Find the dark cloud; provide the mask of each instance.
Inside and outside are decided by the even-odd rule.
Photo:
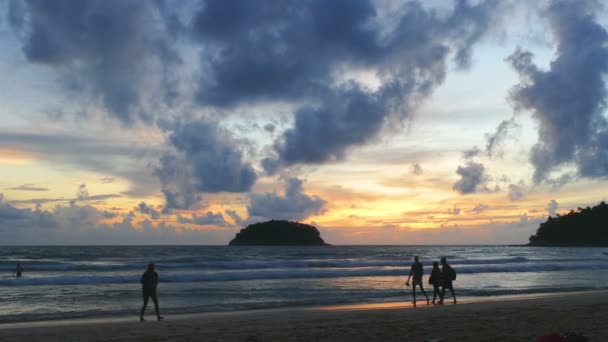
[[[193,33],[204,47],[202,57],[206,70],[200,81],[198,100],[205,105],[229,107],[257,102],[284,101],[301,104],[295,110],[294,126],[283,133],[274,144],[278,164],[317,163],[342,159],[349,148],[367,143],[376,137],[387,121],[399,121],[410,116],[413,109],[444,80],[449,60],[452,56],[458,65],[465,66],[470,62],[472,46],[487,29],[497,1],[486,1],[474,6],[465,1],[456,1],[453,10],[431,11],[416,2],[405,3],[396,14],[394,27],[388,27],[371,0],[329,2],[323,1],[280,1],[265,5],[255,4],[248,1],[207,1],[194,19]],[[372,89],[355,82],[337,82],[338,78],[354,70],[373,70],[381,83],[379,89]]]
[[[481,154],[481,150],[476,146],[475,146],[468,150],[465,150],[462,154],[462,158],[465,159],[471,159],[480,155]]]
[[[250,203],[247,208],[250,217],[257,217],[271,219],[281,219],[299,221],[303,220],[310,216],[320,214],[325,211],[326,201],[317,196],[310,196],[304,193],[302,180],[295,178],[291,178],[286,181],[286,186],[284,195],[282,196],[276,193],[270,193],[260,194],[254,193],[250,194]]]
[[[538,122],[538,140],[531,150],[530,160],[535,169],[533,179],[537,184],[549,178],[550,173],[559,167],[573,163],[577,168],[579,175],[587,177],[605,177],[608,173],[608,122],[605,116],[607,94],[605,77],[608,70],[608,33],[597,21],[596,15],[599,10],[599,2],[590,0],[573,1],[553,0],[543,14],[549,21],[557,45],[556,58],[552,61],[548,70],[543,70],[532,62],[532,53],[518,49],[507,60],[519,74],[521,79],[520,83],[511,90],[510,97],[517,109],[524,109],[533,111],[532,117]]]
[[[65,0],[48,1],[42,0],[29,0],[25,1],[12,1],[10,8],[12,26],[18,32],[23,44],[23,52],[29,61],[49,66],[60,74],[65,86],[69,91],[85,95],[92,101],[101,103],[109,113],[128,125],[138,120],[150,121],[150,114],[141,106],[144,89],[150,89],[150,83],[155,79],[148,76],[153,73],[164,75],[167,67],[179,60],[171,49],[162,16],[157,6],[159,2],[130,0],[108,0],[104,1],[88,0],[77,1]]]
[[[104,177],[100,179],[101,183],[106,184],[112,183],[117,179],[114,177]]]
[[[175,122],[167,141],[176,150],[163,156],[160,160],[160,165],[156,172],[162,183],[162,188],[166,201],[165,209],[187,209],[192,207],[201,200],[201,193],[236,192],[246,192],[250,190],[257,178],[255,171],[244,159],[243,154],[236,140],[232,139],[229,133],[214,123],[203,121]]]
[[[37,187],[33,184],[24,184],[16,187],[8,188],[4,189],[6,190],[25,191],[42,192],[49,191],[49,189],[44,187]]]
[[[142,214],[149,215],[151,219],[156,220],[160,219],[160,212],[156,210],[151,206],[147,204],[144,202],[140,202],[136,208],[134,209]]]
[[[479,214],[485,211],[489,208],[489,206],[485,204],[481,204],[481,203],[475,206],[475,207],[471,209],[471,213],[472,212],[476,214]]]
[[[34,199],[20,200],[11,200],[10,203],[13,204],[42,204],[46,203],[63,202],[67,202],[71,200],[72,199],[58,198],[32,198]]]
[[[31,230],[36,228],[51,229],[58,225],[56,218],[49,212],[41,210],[40,205],[36,205],[35,210],[29,209],[19,209],[14,207],[5,201],[3,194],[0,193],[0,230],[4,230],[9,235],[12,233],[16,235],[20,233],[19,230],[22,229]],[[3,241],[11,241],[8,239],[3,239]]]
[[[515,121],[513,117],[512,119],[508,120],[504,120],[499,124],[494,133],[485,135],[486,140],[486,144],[485,151],[488,157],[502,156],[502,152],[498,150],[505,139],[509,137],[510,131],[519,126]]]
[[[162,222],[155,224],[149,220],[141,222],[135,222],[132,216],[126,215],[118,222],[110,224],[100,224],[99,220],[116,218],[119,214],[101,211],[90,205],[84,205],[56,206],[50,210],[42,210],[39,205],[34,209],[18,209],[5,202],[2,194],[0,194],[0,240],[4,244],[23,244],[28,245],[37,244],[64,244],[94,245],[121,244],[130,245],[169,244],[225,244],[236,233],[229,228],[204,230],[198,229],[191,229],[181,226],[172,226]]]
[[[511,201],[517,201],[523,198],[524,198],[526,191],[526,187],[525,182],[521,181],[516,184],[512,184],[514,183],[508,185],[508,196]]]
[[[191,219],[183,216],[178,216],[178,222],[185,224],[207,225],[222,226],[228,225],[224,218],[222,214],[220,213],[215,214],[211,212],[208,212],[200,216],[192,213]]]
[[[546,209],[549,215],[549,216],[554,217],[557,215],[556,209],[557,210],[559,206],[559,204],[555,200],[551,200],[547,205]]]
[[[264,131],[271,133],[274,133],[275,129],[275,125],[269,123],[269,124],[264,125]]]
[[[484,165],[480,163],[469,161],[463,166],[458,166],[456,173],[462,178],[453,185],[453,189],[457,191],[461,194],[469,194],[488,190],[486,183],[489,178],[487,174]]]
[[[261,165],[265,173],[270,176],[275,175],[278,171],[280,167],[280,162],[276,159],[275,159],[267,157],[262,159],[261,160]]]

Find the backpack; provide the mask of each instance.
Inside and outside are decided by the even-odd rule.
[[[450,277],[452,281],[456,280],[456,272],[451,266],[449,269]]]

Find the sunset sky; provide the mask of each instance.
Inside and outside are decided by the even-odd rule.
[[[606,115],[608,59],[607,8],[598,1],[395,1],[391,0],[313,1],[146,1],[110,0],[0,1],[0,244],[226,244],[242,226],[271,218],[302,221],[317,226],[328,243],[337,244],[523,244],[547,216],[598,203],[606,198],[608,167],[608,119]]]

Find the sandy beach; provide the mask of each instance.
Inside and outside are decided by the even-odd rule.
[[[385,303],[377,305],[368,304],[310,308],[301,308],[177,316],[168,316],[164,322],[153,321],[151,311],[147,322],[142,323],[130,318],[51,322],[38,322],[0,325],[0,340],[5,341],[269,341],[431,341],[439,339],[447,341],[534,341],[535,337],[553,332],[575,332],[584,334],[592,341],[608,341],[608,291],[593,292],[562,294],[531,298],[517,297],[477,302],[467,301],[454,305],[435,306],[419,305],[416,309],[407,303]]]

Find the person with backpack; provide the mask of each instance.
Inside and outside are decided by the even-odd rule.
[[[453,283],[456,279],[456,273],[454,269],[448,264],[446,258],[442,257],[440,260],[442,267],[441,274],[442,290],[440,298],[439,304],[443,304],[445,294],[445,290],[448,289],[451,291],[453,298],[453,303],[456,304],[457,302],[455,292],[453,288]]]
[[[155,269],[154,263],[149,263],[146,270],[143,274],[140,281],[142,285],[143,299],[143,306],[141,310],[140,317],[140,321],[143,322],[144,320],[144,313],[148,303],[148,299],[151,298],[154,304],[158,322],[161,321],[164,317],[160,315],[157,295],[156,290],[158,283],[158,275]]]
[[[413,258],[415,262],[411,265],[411,269],[410,273],[406,282],[406,286],[409,286],[410,279],[413,274],[412,290],[413,298],[413,305],[416,306],[416,286],[418,285],[420,289],[425,296],[427,301],[427,306],[429,303],[429,298],[423,287],[423,280],[422,282],[423,274],[423,265],[419,261],[418,255]]]
[[[435,304],[436,299],[438,296],[441,300],[441,294],[440,290],[441,282],[441,271],[439,267],[439,263],[435,261],[434,263],[433,261],[433,268],[430,276],[428,280],[429,284],[433,286],[433,297],[432,304]]]

